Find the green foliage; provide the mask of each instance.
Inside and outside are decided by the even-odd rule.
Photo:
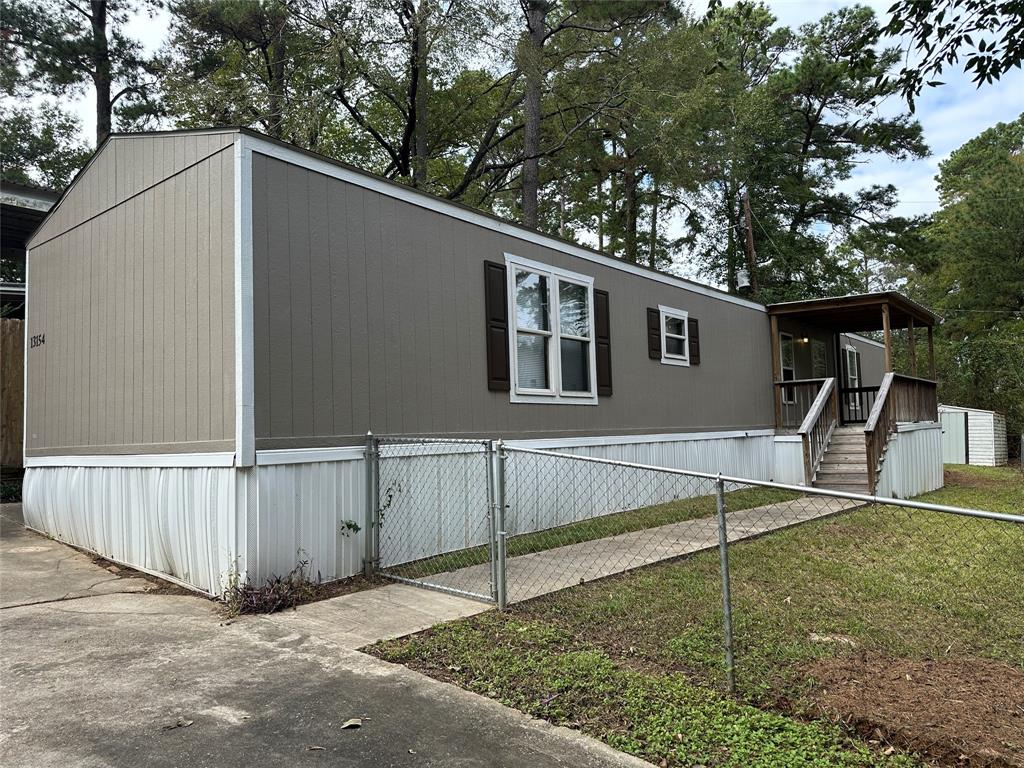
[[[928,79],[941,77],[945,68],[963,62],[964,72],[973,73],[973,79],[979,86],[997,80],[1024,60],[1024,3],[1020,0],[934,0],[928,3],[917,0],[899,0],[890,7],[890,21],[884,30],[888,35],[909,37],[913,49],[921,56],[918,61],[901,69],[895,81],[913,108],[913,100],[925,86],[941,85],[941,81]]]
[[[905,116],[880,117],[873,108],[895,90],[882,79],[900,58],[897,49],[880,48],[880,28],[870,8],[854,6],[832,12],[794,32],[775,28],[775,19],[762,7],[741,2],[730,9],[717,9],[708,26],[720,52],[720,71],[712,79],[721,90],[721,104],[711,115],[704,155],[714,160],[710,181],[699,189],[700,210],[695,217],[697,254],[707,275],[736,291],[744,226],[738,205],[743,191],[749,191],[758,261],[755,268],[759,299],[767,302],[846,293],[858,288],[860,282],[830,242],[835,233],[847,232],[862,224],[874,231],[882,227],[896,199],[894,186],[872,187],[850,194],[837,192],[837,185],[849,178],[858,159],[869,153],[903,159],[925,155],[920,126]]]
[[[27,185],[40,186],[60,192],[89,158],[92,150],[80,140],[81,126],[78,120],[54,105],[45,104],[38,108],[13,108],[0,116],[0,144],[3,148],[2,177],[4,181]]]
[[[147,13],[159,4],[159,0],[101,0],[89,3],[71,3],[58,0],[7,0],[0,8],[0,20],[5,31],[5,60],[0,69],[0,77],[10,93],[17,95],[40,93],[58,96],[81,92],[90,86],[94,89],[97,121],[97,143],[112,130],[112,114],[121,114],[124,128],[141,128],[159,109],[151,99],[153,85],[151,64],[143,54],[141,45],[123,32],[128,20],[139,13]]]
[[[909,290],[945,318],[938,330],[937,361],[942,402],[997,410],[1007,415],[1009,435],[1024,433],[1024,154],[1024,116],[1010,123],[998,124],[965,144],[940,165],[938,184],[943,205],[923,231],[926,248],[911,261]]]

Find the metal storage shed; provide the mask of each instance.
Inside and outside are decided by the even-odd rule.
[[[1005,416],[994,411],[939,404],[939,413],[942,429],[943,463],[972,464],[982,466],[1001,466],[1007,463],[1007,441]]]

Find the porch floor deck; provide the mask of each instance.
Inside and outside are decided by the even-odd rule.
[[[704,550],[718,548],[717,519],[711,516],[563,546],[509,558],[506,564],[508,603],[523,601],[569,587]],[[729,542],[739,541],[863,506],[861,502],[832,497],[808,496],[789,501],[726,513]],[[421,578],[420,583],[487,594],[490,590],[490,564],[486,563]]]

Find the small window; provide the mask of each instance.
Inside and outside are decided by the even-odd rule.
[[[659,306],[660,316],[662,364],[689,366],[688,314],[686,311]]]
[[[510,299],[514,309],[514,342],[510,350],[515,379],[511,398],[513,402],[565,402],[596,405],[597,397],[594,382],[596,376],[593,331],[593,285],[592,278],[506,255],[510,286]]]
[[[794,338],[792,334],[786,333],[780,333],[780,351],[782,378],[783,381],[792,381],[796,379],[795,370],[795,359]],[[795,391],[793,387],[783,387],[782,394],[782,399],[785,404],[795,404]]]

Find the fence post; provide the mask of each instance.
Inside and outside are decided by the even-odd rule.
[[[736,692],[733,650],[732,614],[729,576],[728,545],[725,510],[724,483],[720,475],[716,481],[716,504],[718,524],[722,598],[723,602],[723,616],[724,644],[728,687],[731,694]]]
[[[364,548],[364,573],[365,577],[371,577],[377,568],[379,559],[379,523],[378,518],[379,496],[379,478],[378,465],[379,457],[377,440],[372,432],[368,431],[366,437],[366,443],[364,455],[366,489],[365,494],[365,514],[364,519],[365,525]]]
[[[495,478],[497,471],[497,453],[494,440],[487,440],[485,444],[487,496],[488,550],[490,569],[490,587],[491,597],[494,602],[498,603],[497,578],[496,504],[495,487]]]
[[[496,602],[499,610],[503,610],[507,607],[506,576],[506,537],[505,522],[506,500],[505,489],[506,451],[503,443],[500,439],[496,444],[494,489],[495,501],[495,523],[496,545],[495,582]]]

